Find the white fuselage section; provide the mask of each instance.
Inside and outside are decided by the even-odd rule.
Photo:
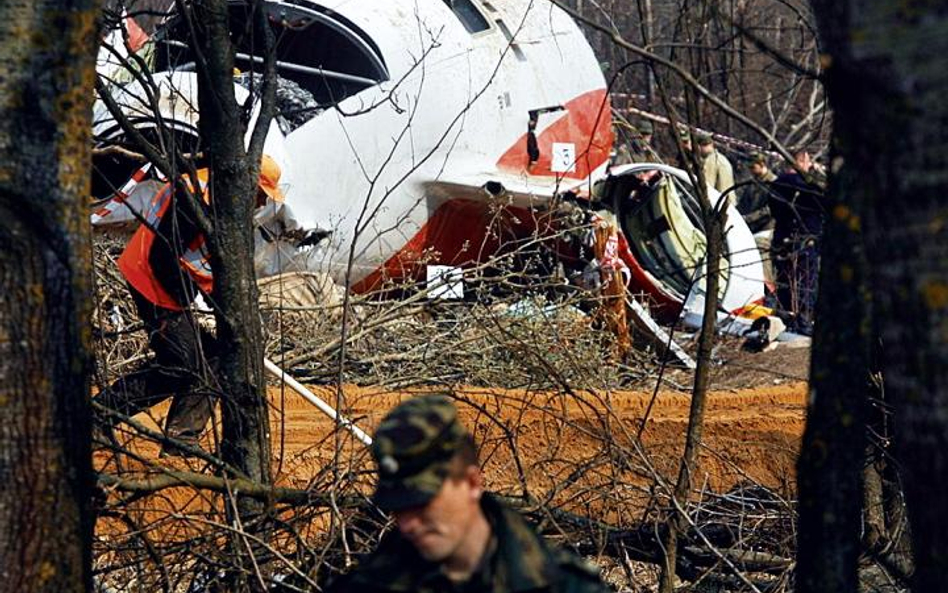
[[[574,22],[564,12],[546,2],[523,0],[495,0],[476,4],[491,27],[471,35],[442,0],[400,1],[351,0],[325,4],[365,31],[378,46],[390,74],[389,80],[355,94],[286,136],[285,182],[289,201],[302,225],[319,225],[335,231],[323,263],[339,282],[345,278],[351,249],[353,254],[350,284],[357,284],[409,243],[447,200],[469,197],[486,201],[491,197],[479,188],[489,181],[499,181],[516,196],[548,199],[564,184],[589,175],[574,162],[528,169],[526,138],[530,110],[562,105],[584,96],[588,99],[575,109],[539,115],[537,136],[560,120],[594,122],[574,125],[550,141],[574,146],[578,158],[590,142],[599,117],[598,133],[609,135],[610,114],[602,74],[589,45]],[[590,168],[602,170],[609,147],[600,150]],[[512,150],[516,158],[501,164],[502,157]]]
[[[394,276],[417,277],[420,254],[427,263],[466,264],[470,259],[462,246],[481,240],[484,231],[478,211],[497,205],[527,206],[544,202],[564,189],[585,183],[604,172],[612,145],[611,116],[605,82],[594,54],[579,28],[566,13],[544,0],[455,0],[450,7],[444,0],[297,0],[267,2],[269,19],[277,29],[278,74],[302,80],[322,106],[315,115],[285,134],[272,124],[265,150],[280,163],[286,200],[302,227],[332,229],[331,241],[295,264],[328,272],[337,280],[363,292]],[[184,57],[156,74],[162,119],[177,129],[197,135],[197,86],[193,60]],[[127,113],[140,117],[152,107],[139,84],[116,84],[115,92]],[[154,37],[158,53],[187,52],[188,45],[171,18]],[[100,103],[96,115],[96,134],[107,139],[118,128]],[[111,80],[122,79],[114,60],[100,60],[100,74]],[[237,64],[245,71],[256,58],[237,49]],[[533,132],[535,150],[528,151],[528,126]],[[236,3],[230,18],[234,23],[243,3]],[[238,86],[238,97],[248,93]]]

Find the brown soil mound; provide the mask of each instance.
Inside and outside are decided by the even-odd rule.
[[[464,420],[479,441],[489,489],[515,495],[526,494],[578,511],[602,514],[617,522],[634,521],[656,502],[656,482],[674,483],[689,413],[690,395],[679,392],[618,391],[609,393],[552,393],[463,387],[455,390]],[[783,494],[792,492],[795,461],[804,424],[806,383],[796,382],[758,388],[712,392],[708,399],[700,470],[694,487],[720,493],[744,482],[756,482]],[[270,386],[277,483],[302,489],[322,479],[333,463],[334,451],[347,470],[369,470],[371,465],[363,447],[347,433],[335,431],[335,423],[294,392]],[[385,412],[405,398],[422,391],[394,392],[347,385],[342,391],[345,414],[370,434]],[[157,466],[199,469],[200,463],[182,459],[156,460],[157,445],[135,439],[129,444],[143,463],[127,460],[125,470],[142,468],[153,459]],[[179,500],[176,492],[164,491],[168,506],[195,511],[205,510],[208,499],[182,488],[189,502]],[[335,388],[315,386],[312,392],[334,405],[337,395]],[[364,491],[371,487],[370,471],[357,480]],[[107,471],[116,470],[101,453],[97,463]],[[164,415],[166,405],[152,410],[158,416]]]
[[[465,388],[453,392],[460,400],[464,422],[474,431],[480,446],[490,489],[516,495],[527,493],[578,510],[605,512],[613,521],[633,520],[654,502],[654,481],[674,482],[690,407],[690,396],[679,392],[659,392],[655,398],[648,392],[632,392],[561,394]],[[695,486],[722,493],[740,483],[756,482],[787,495],[793,489],[794,467],[803,427],[806,383],[798,383],[744,390],[712,392],[708,402],[700,470]],[[283,394],[282,484],[303,487],[332,461],[334,424],[303,399],[290,392]],[[386,392],[351,386],[343,391],[348,416],[370,433],[386,411],[411,394]],[[371,467],[350,438],[346,450],[355,455],[355,466],[364,469]],[[336,394],[331,388],[313,388],[320,397],[334,403]],[[271,388],[272,399],[279,401],[280,388]],[[275,431],[275,452],[280,454],[279,433]],[[641,429],[641,446],[635,445]]]

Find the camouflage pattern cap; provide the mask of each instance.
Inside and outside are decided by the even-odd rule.
[[[713,141],[711,134],[704,132],[700,132],[696,134],[695,139],[698,145],[707,145],[712,143]]]
[[[442,395],[425,395],[411,398],[392,409],[382,421],[373,437],[372,454],[378,466],[379,480],[374,496],[375,503],[385,511],[396,511],[424,505],[437,494],[448,474],[451,460],[463,442],[470,436],[458,420],[456,408],[450,398]]]
[[[645,135],[649,135],[653,134],[654,130],[652,122],[647,120],[639,121],[635,126],[639,133]]]

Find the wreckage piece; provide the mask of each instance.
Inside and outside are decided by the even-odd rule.
[[[652,311],[661,322],[670,323],[681,317],[689,327],[700,327],[703,315],[705,239],[694,190],[685,171],[663,164],[638,163],[613,168],[597,192],[602,203],[613,208],[629,247],[621,252],[632,276],[629,290],[645,292],[652,302]],[[764,297],[764,277],[761,255],[751,232],[735,207],[727,206],[725,221],[725,241],[721,270],[719,322],[741,318],[742,313],[760,304]],[[713,205],[720,199],[720,193],[709,187],[709,199]]]
[[[271,126],[265,150],[280,163],[287,200],[302,225],[335,230],[326,247],[301,265],[325,273],[357,292],[368,292],[388,283],[422,278],[428,264],[462,266],[487,261],[504,246],[505,238],[496,232],[498,219],[517,237],[544,232],[536,213],[563,192],[589,193],[592,182],[604,177],[612,142],[606,86],[595,57],[577,25],[556,6],[539,9],[527,0],[510,0],[499,5],[473,0],[462,14],[440,1],[420,5],[404,0],[379,4],[365,0],[340,3],[299,1],[265,3],[276,36],[278,76],[291,81],[304,114],[293,113],[295,127]],[[699,318],[704,241],[686,173],[664,165],[635,164],[614,169],[606,182],[605,202],[616,204],[634,290],[648,293],[658,320],[671,321],[684,309],[687,323]],[[172,14],[152,36],[158,111],[154,113],[143,89],[133,84],[112,86],[124,111],[145,131],[162,119],[189,148],[198,151],[195,73],[185,26]],[[756,245],[736,211],[728,210],[726,262],[722,270],[722,311],[733,314],[763,297],[762,267]],[[648,170],[661,172],[666,184],[634,209],[621,192],[626,180]],[[242,2],[231,6],[238,65],[245,71],[260,62],[245,34],[248,15]],[[122,143],[121,132],[99,104],[95,132],[100,141]],[[119,187],[139,166],[98,165],[97,169]],[[235,80],[237,97],[245,101],[250,92]],[[271,265],[266,274],[285,270]]]
[[[137,81],[111,88],[109,92],[130,123],[147,138],[157,139],[160,131],[165,132],[178,150],[185,153],[195,154],[203,150],[198,129],[198,75],[193,72],[160,72],[153,75],[148,84]],[[148,163],[144,164],[133,159],[104,150],[102,156],[94,157],[93,196],[97,198],[111,198],[110,202],[98,210],[92,221],[95,225],[119,224],[136,221],[150,204],[155,188],[167,182],[162,172]],[[93,134],[99,148],[131,146],[123,130],[102,101],[96,101],[93,113]],[[276,122],[271,122],[263,152],[271,157],[283,168],[288,159],[285,144],[285,139]],[[250,93],[237,83],[234,95],[239,103],[246,101]],[[246,135],[248,140],[259,109],[254,109]]]
[[[346,0],[264,2],[276,40],[277,76],[292,81],[298,109],[290,126],[271,125],[269,141],[284,148],[279,154],[270,153],[281,166],[287,200],[303,227],[334,230],[324,258],[311,262],[313,271],[325,271],[357,292],[369,292],[388,282],[423,278],[426,264],[467,265],[488,260],[499,246],[490,233],[490,224],[498,209],[507,209],[528,228],[532,207],[545,204],[561,192],[589,184],[604,173],[612,146],[611,116],[605,81],[593,52],[576,23],[561,9],[524,0],[448,2]],[[150,36],[149,61],[168,83],[160,87],[159,115],[140,109],[149,102],[129,97],[130,88],[110,65],[109,78],[125,112],[138,118],[136,125],[144,129],[160,118],[199,149],[191,81],[196,61],[187,45],[187,27],[172,13]],[[237,66],[245,73],[262,61],[248,35],[250,17],[244,2],[231,2],[230,7]],[[136,168],[113,160],[96,162],[101,198],[123,184]],[[99,118],[96,131],[100,140],[121,143],[121,134],[105,130],[109,118]],[[236,82],[238,97],[247,97],[247,90]]]
[[[357,439],[366,446],[371,446],[372,440],[370,436],[349,420],[342,416],[332,407],[281,369],[268,358],[264,358],[264,366],[266,370],[320,410],[326,415],[351,433]]]
[[[110,91],[124,113],[139,131],[157,136],[158,127],[163,127],[179,145],[195,152],[202,150],[198,130],[198,95],[197,74],[192,72],[163,72],[152,75],[152,83],[133,82]],[[289,204],[270,202],[254,213],[255,237],[255,270],[259,278],[289,271],[296,272],[310,269],[309,260],[322,255],[321,250],[298,250],[298,240],[291,240],[280,231],[303,231]],[[93,212],[90,220],[94,226],[137,224],[167,180],[157,168],[148,163],[134,171],[122,187],[112,193],[111,198]],[[123,130],[102,102],[95,105],[93,121],[93,133],[102,145],[122,145],[126,142]],[[284,136],[276,120],[270,124],[263,151],[283,167],[288,160]],[[127,162],[105,163],[100,159],[95,165],[100,184],[107,183],[103,177],[121,175]],[[238,84],[235,88],[237,101],[246,101],[250,92]],[[252,113],[247,135],[247,142],[257,115],[257,109]],[[150,96],[154,93],[157,98],[158,112],[153,110]]]
[[[628,299],[628,308],[635,327],[649,338],[658,351],[668,350],[682,366],[692,371],[697,368],[696,361],[676,342],[672,339],[670,334],[663,329],[652,317],[647,308],[635,299]]]

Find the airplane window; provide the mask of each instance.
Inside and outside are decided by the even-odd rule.
[[[389,75],[382,56],[372,39],[352,23],[337,14],[329,14],[310,8],[275,2],[270,10],[270,25],[276,38],[278,87],[277,98],[281,127],[287,132],[301,125],[322,111],[363,90],[388,79]],[[186,43],[188,32],[185,23],[173,19],[166,24],[157,36],[157,70],[193,68],[194,59]],[[246,2],[231,2],[230,18],[236,52],[235,66],[245,74],[263,62],[262,57],[256,55],[249,10]],[[249,87],[260,74],[242,76],[237,82]]]
[[[490,27],[488,22],[473,4],[472,0],[443,0],[448,7],[452,10],[462,23],[467,31],[472,34],[487,30]]]

